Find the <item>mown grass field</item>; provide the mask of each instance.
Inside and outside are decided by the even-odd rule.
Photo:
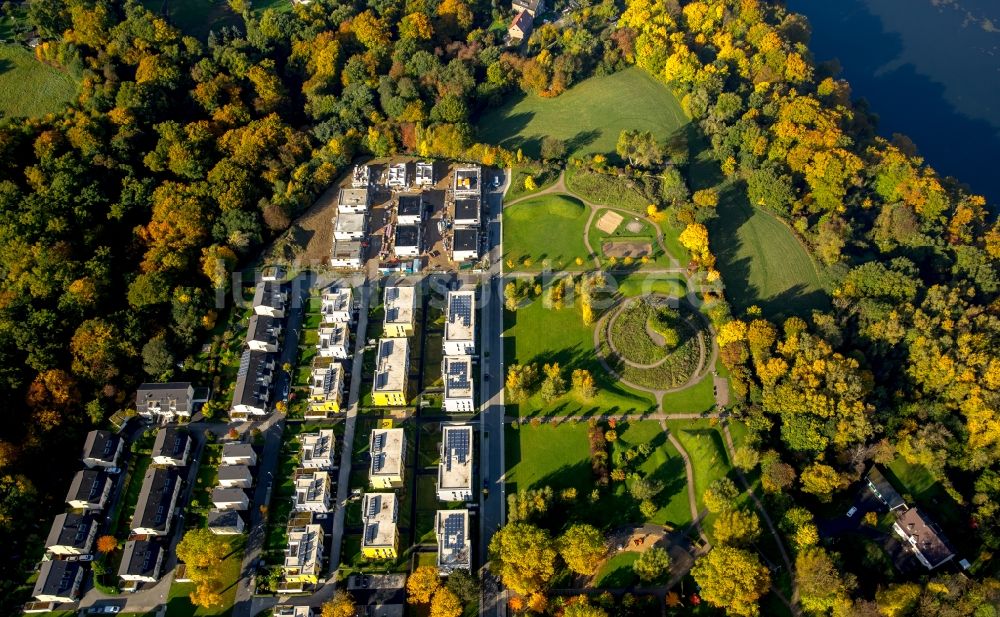
[[[648,442],[655,447],[652,454],[637,466],[637,470],[645,476],[661,482],[664,488],[653,500],[659,507],[657,513],[646,522],[678,528],[691,522],[691,516],[687,501],[686,478],[682,459],[677,451],[670,443],[657,421],[638,421],[619,426],[619,436],[614,445],[614,451],[619,452]]]
[[[642,70],[634,67],[611,75],[595,77],[582,81],[558,97],[545,99],[531,94],[515,98],[501,107],[486,112],[478,120],[479,140],[513,149],[521,148],[528,157],[538,158],[541,138],[551,136],[567,141],[567,156],[576,157],[591,153],[603,153],[617,160],[616,145],[619,134],[624,129],[650,130],[663,141],[688,123],[677,101],[667,89]]]
[[[551,195],[544,195],[515,204],[504,209],[503,239],[504,259],[509,260],[508,269],[528,270],[539,271],[547,260],[553,269],[580,269],[592,265],[583,240],[589,213],[586,206],[574,198]],[[577,257],[585,263],[581,266],[576,263]],[[530,259],[530,265],[525,265],[525,259]]]
[[[19,45],[5,44],[0,46],[0,113],[4,118],[21,116],[30,117],[40,116],[62,110],[77,93],[78,83],[68,74],[37,61],[31,53]]]
[[[505,455],[507,467],[508,494],[521,490],[550,486],[555,490],[566,488],[576,488],[582,496],[590,493],[592,481],[590,466],[586,423],[571,422],[557,426],[545,424],[535,427],[525,423],[516,429],[508,428],[505,437]]]

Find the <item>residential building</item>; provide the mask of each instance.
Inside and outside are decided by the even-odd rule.
[[[355,165],[352,172],[351,186],[354,188],[366,188],[370,186],[371,172],[369,165]]]
[[[293,498],[293,509],[298,512],[312,512],[325,513],[330,511],[332,490],[329,472],[316,470],[297,470],[294,478],[295,494]]]
[[[907,542],[917,559],[928,569],[932,570],[953,559],[955,555],[947,539],[935,523],[916,507],[911,507],[897,514],[897,519],[893,525],[894,532]]]
[[[40,602],[57,602],[64,603],[75,602],[79,597],[79,593],[84,574],[84,569],[81,562],[77,561],[57,560],[49,560],[42,563],[32,594],[34,598]]]
[[[512,44],[516,44],[529,38],[533,28],[533,16],[524,10],[520,10],[515,16],[508,27],[508,36]]]
[[[369,450],[371,459],[370,470],[370,483],[373,488],[378,489],[392,488],[402,486],[404,479],[404,469],[406,438],[403,428],[393,428],[391,429],[376,429],[371,432]]]
[[[305,412],[305,418],[327,418],[329,413],[342,411],[342,395],[344,387],[344,369],[341,363],[332,358],[316,357],[313,362],[309,385],[309,405]]]
[[[397,199],[397,225],[419,225],[422,221],[424,205],[422,192],[415,194],[400,194]]]
[[[422,227],[418,225],[397,225],[395,232],[394,253],[397,258],[415,257],[420,255],[422,251]]]
[[[351,286],[341,286],[332,288],[322,294],[321,301],[321,308],[322,322],[327,323],[353,323],[353,292]]]
[[[107,502],[113,483],[111,478],[101,470],[87,469],[76,472],[67,495],[66,502],[71,508],[89,511],[99,511],[103,510]]]
[[[223,510],[213,509],[209,511],[207,519],[207,527],[211,533],[219,535],[236,535],[244,532],[245,528],[245,521],[242,514],[236,510]]]
[[[173,515],[181,490],[182,479],[175,468],[169,468],[149,467],[145,474],[131,525],[132,532],[137,535],[166,536],[170,532]]]
[[[885,477],[878,468],[873,466],[866,478],[866,483],[870,491],[891,511],[907,506],[900,495],[892,485]]]
[[[377,406],[405,406],[407,402],[407,386],[409,367],[409,340],[404,338],[383,338],[378,341],[378,345],[373,386],[373,403]]]
[[[223,445],[221,463],[223,465],[242,465],[255,466],[257,461],[257,455],[252,445],[248,443],[236,442],[228,442]]]
[[[249,467],[245,465],[222,465],[217,468],[218,485],[223,488],[233,488],[248,489],[253,486],[254,477]]]
[[[533,18],[545,11],[545,4],[544,0],[512,0],[512,10],[515,12],[525,11]]]
[[[335,455],[336,435],[332,429],[322,429],[314,433],[300,434],[299,439],[301,445],[300,452],[300,465],[303,469],[326,470],[331,470],[336,466]]]
[[[471,548],[469,542],[469,510],[438,510],[435,519],[435,529],[438,547],[437,560],[438,571],[441,576],[446,576],[458,569],[471,570]]]
[[[247,348],[254,351],[275,353],[279,351],[281,342],[280,338],[283,330],[283,320],[265,315],[254,314],[250,317],[246,340]]]
[[[190,418],[193,410],[194,387],[188,382],[170,382],[168,383],[143,383],[138,387],[136,399],[136,407],[138,414],[146,418],[171,421],[177,417]]]
[[[457,168],[454,175],[453,187],[453,191],[455,199],[470,197],[481,197],[481,166],[468,166]]]
[[[454,225],[459,228],[466,227],[473,227],[478,228],[480,225],[481,204],[479,196],[465,197],[467,198],[456,199],[454,203]]]
[[[123,581],[156,583],[160,577],[163,560],[166,552],[161,542],[157,540],[128,540],[125,545],[118,574]]]
[[[249,507],[249,498],[247,494],[243,489],[237,488],[231,488],[215,487],[212,492],[212,499],[213,507],[218,510],[227,510],[246,511]]]
[[[312,607],[306,606],[279,605],[274,607],[272,613],[272,617],[316,617],[316,614]]]
[[[451,502],[471,500],[473,496],[472,475],[472,467],[473,427],[468,424],[442,424],[441,462],[439,464],[437,488],[437,496],[440,501]]]
[[[89,514],[80,514],[71,512],[56,516],[47,537],[45,548],[51,554],[63,556],[92,554],[99,524],[96,518]]]
[[[402,337],[408,337],[414,335],[414,327],[416,307],[416,299],[415,286],[387,286],[384,290],[384,336],[397,338]]]
[[[371,193],[369,188],[366,186],[341,189],[338,194],[337,209],[337,214],[363,214],[369,211],[371,200]]]
[[[261,281],[256,286],[253,301],[254,312],[259,315],[265,315],[277,318],[285,318],[288,300],[287,294],[281,289],[281,285],[276,282]]]
[[[401,189],[405,189],[409,187],[409,181],[406,163],[399,163],[388,166],[387,186],[398,190]]]
[[[416,164],[415,184],[418,186],[425,187],[431,186],[435,183],[434,172],[434,163],[431,161],[418,161]]]
[[[363,530],[362,545],[362,554],[368,559],[395,559],[398,555],[398,532],[397,528],[398,514],[398,502],[395,493],[366,493],[363,497],[362,506]]]
[[[366,213],[342,213],[338,214],[334,226],[334,238],[338,241],[358,241],[363,240],[367,233],[368,222]]]
[[[348,324],[341,322],[321,326],[318,331],[319,341],[317,345],[318,353],[319,357],[343,359],[347,359],[350,355],[350,330]]]
[[[262,271],[260,280],[266,282],[281,282],[285,279],[287,272],[284,266],[278,265],[272,265],[264,268]]]
[[[117,435],[107,430],[93,430],[88,433],[85,442],[82,458],[83,463],[89,468],[110,468],[117,467],[123,447],[123,440]]]
[[[442,373],[444,377],[444,396],[443,405],[444,411],[451,413],[474,413],[476,408],[474,398],[474,390],[472,378],[473,365],[471,356],[467,355],[444,356]]]
[[[462,262],[470,260],[478,260],[480,256],[479,248],[480,242],[478,229],[474,228],[455,228],[453,232],[452,253],[452,261],[458,262]]]
[[[443,343],[445,355],[470,355],[475,354],[475,331],[476,313],[475,290],[461,290],[459,291],[448,291],[446,301],[446,319]]]
[[[251,416],[261,416],[267,413],[270,400],[274,366],[274,356],[266,352],[245,350],[242,355],[235,385],[231,414],[237,418]]]
[[[352,269],[358,269],[362,267],[363,263],[363,247],[361,242],[356,240],[350,241],[333,241],[330,263],[331,267],[335,268]]]
[[[182,467],[187,465],[193,440],[186,430],[175,427],[165,427],[157,431],[152,450],[152,462],[157,465],[165,465]]]
[[[282,571],[285,582],[290,583],[298,583],[317,584],[323,572],[322,563],[324,552],[324,535],[323,528],[317,524],[311,524],[300,527],[290,528],[287,535],[288,543],[285,553]]]

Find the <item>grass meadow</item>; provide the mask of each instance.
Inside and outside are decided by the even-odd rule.
[[[581,269],[592,264],[583,240],[589,213],[587,207],[579,201],[570,197],[550,195],[543,195],[513,205],[504,209],[503,239],[504,259],[513,264],[513,269],[520,270],[539,271],[547,260],[553,269]],[[583,267],[575,262],[578,258],[584,261]],[[530,265],[525,265],[525,259],[530,259]]]
[[[76,95],[78,84],[70,75],[40,62],[28,51],[19,45],[5,44],[0,46],[0,113],[4,117],[35,117],[62,110]]]

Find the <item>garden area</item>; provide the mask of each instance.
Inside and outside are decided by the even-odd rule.
[[[588,208],[577,199],[559,195],[545,195],[517,203],[504,209],[503,241],[504,257],[508,270],[539,271],[546,265],[553,269],[577,270],[592,266],[591,258],[584,244],[583,239],[589,214]]]

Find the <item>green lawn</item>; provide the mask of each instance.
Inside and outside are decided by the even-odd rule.
[[[594,579],[593,586],[599,588],[625,588],[633,586],[639,581],[633,570],[633,565],[640,555],[639,551],[622,551],[607,560],[600,569]]]
[[[615,281],[618,287],[618,293],[626,297],[632,297],[656,293],[679,298],[687,295],[687,283],[681,274],[674,274],[644,273],[640,271],[632,273]]]
[[[159,14],[164,10],[172,24],[186,34],[202,39],[206,39],[210,31],[219,31],[226,26],[243,26],[242,18],[230,9],[227,0],[143,0],[142,4],[155,13]],[[270,4],[290,4],[290,2],[273,2]],[[254,6],[259,3],[253,2]]]
[[[582,203],[574,198],[554,195],[546,195],[524,201],[504,209],[503,241],[504,259],[508,261],[508,270],[512,262],[515,269],[539,271],[547,259],[553,269],[581,269],[574,261],[579,257],[589,266],[589,256],[583,241],[589,211]],[[522,262],[529,258],[533,263],[526,265]]]
[[[515,167],[512,171],[510,184],[504,196],[504,201],[508,203],[537,192],[546,188],[555,182],[560,174],[558,169],[538,165]],[[530,174],[536,185],[536,189],[529,191],[525,186],[525,180]]]
[[[702,499],[703,493],[712,482],[728,475],[731,470],[731,465],[725,449],[723,435],[712,425],[710,420],[673,420],[667,422],[668,427],[687,452],[691,460],[694,472],[695,490],[699,508],[703,508]]]
[[[655,421],[641,421],[618,425],[619,436],[613,448],[617,453],[644,443],[649,443],[654,446],[653,453],[635,468],[646,477],[659,481],[663,486],[662,492],[653,500],[660,508],[656,514],[646,522],[678,528],[691,522],[691,515],[687,500],[686,477],[682,459],[676,449],[671,445],[659,423]]]
[[[76,96],[78,84],[68,73],[61,71],[37,61],[31,53],[19,45],[3,43],[0,47],[0,113],[4,117],[25,116],[29,117],[40,116],[62,110]]]
[[[546,98],[530,95],[518,97],[504,105],[483,114],[478,123],[480,140],[513,149],[521,148],[527,156],[538,158],[542,136],[553,136],[566,141],[569,158],[591,153],[603,153],[617,160],[616,143],[622,129],[651,130],[658,139],[665,140],[688,122],[677,101],[668,89],[640,69],[634,67],[611,75],[595,77],[583,81],[558,97]]]
[[[713,376],[709,372],[701,381],[681,391],[669,393],[663,396],[662,405],[665,413],[698,413],[711,410],[715,403],[713,384]]]
[[[589,493],[593,483],[589,454],[586,423],[571,422],[556,426],[545,424],[535,427],[524,422],[518,429],[507,428],[505,435],[505,454],[507,465],[508,495],[520,490],[550,486],[555,490],[575,487],[582,496]]]
[[[651,411],[656,405],[648,396],[625,387],[604,370],[594,353],[593,336],[594,327],[582,324],[580,308],[567,306],[559,310],[546,308],[541,301],[536,300],[512,313],[505,311],[505,347],[507,363],[559,363],[567,380],[573,369],[583,368],[591,371],[598,389],[596,396],[590,400],[581,399],[573,394],[566,395],[546,405],[537,394],[526,401],[509,407],[516,408],[521,416],[638,412]]]

